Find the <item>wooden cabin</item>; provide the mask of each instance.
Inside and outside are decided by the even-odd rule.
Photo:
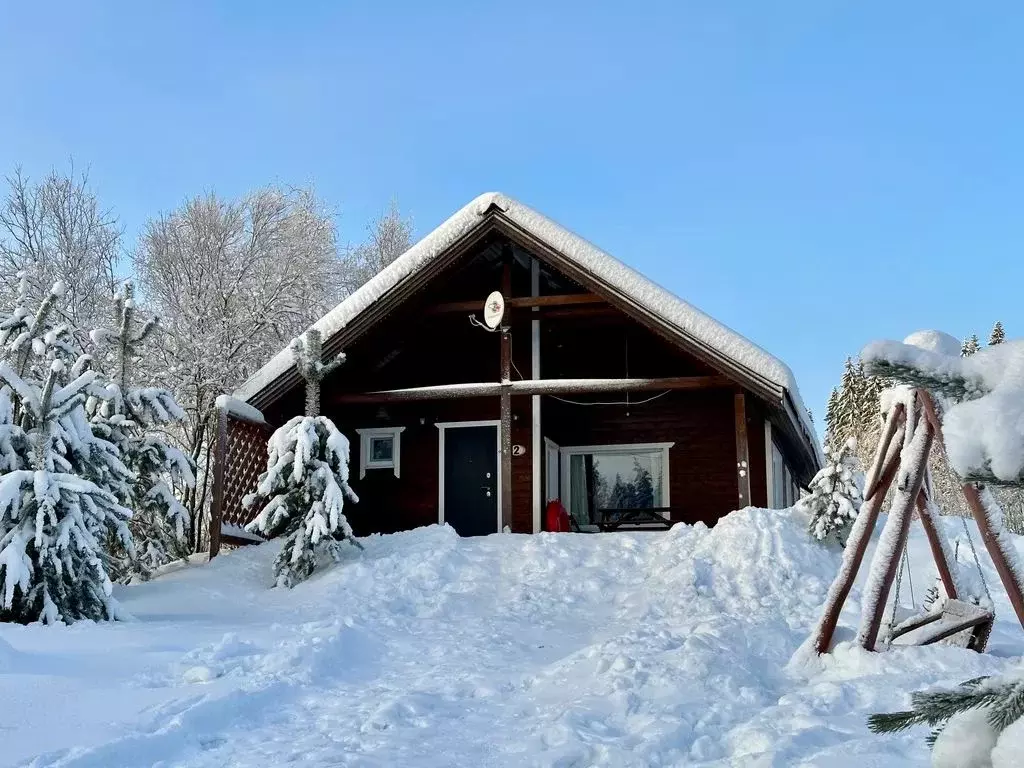
[[[499,194],[486,194],[472,201],[315,324],[324,337],[325,356],[344,351],[347,361],[323,384],[322,409],[351,441],[351,483],[361,500],[345,510],[356,533],[391,532],[444,522],[463,535],[542,531],[547,503],[557,499],[569,510],[575,531],[667,526],[676,521],[713,523],[731,510],[746,506],[789,507],[821,463],[816,437],[790,370],[781,361],[590,243],[519,202]],[[286,348],[243,385],[221,412],[215,475],[214,518],[238,527],[249,519],[239,502],[264,467],[267,432],[303,410],[303,384]],[[506,298],[504,320],[493,332],[481,324],[485,298],[496,289]]]

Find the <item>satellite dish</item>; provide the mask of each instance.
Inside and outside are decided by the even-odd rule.
[[[494,291],[488,295],[485,301],[483,310],[484,322],[488,329],[492,330],[496,329],[501,322],[503,318],[505,310],[505,300],[500,291]]]

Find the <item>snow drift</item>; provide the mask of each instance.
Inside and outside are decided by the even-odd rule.
[[[356,765],[361,766],[613,766],[928,765],[921,732],[881,738],[866,731],[866,714],[902,708],[910,691],[1005,670],[1024,644],[1008,606],[1001,602],[990,657],[942,646],[870,655],[846,643],[831,656],[794,670],[787,663],[813,627],[840,554],[809,540],[801,515],[748,508],[725,517],[715,528],[677,526],[667,533],[497,535],[466,540],[439,526],[361,540],[367,548],[292,590],[270,589],[275,543],[245,549],[118,592],[135,622],[58,628],[0,626],[0,679],[5,701],[2,765],[26,761],[55,766],[163,765],[178,766]],[[911,557],[924,581],[930,572],[925,541],[915,537]],[[855,592],[843,625],[854,624],[859,608]],[[17,655],[4,654],[5,640]]]

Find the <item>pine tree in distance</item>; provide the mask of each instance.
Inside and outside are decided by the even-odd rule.
[[[990,334],[988,344],[991,346],[1000,344],[1005,341],[1005,332],[1001,321],[996,321]]]
[[[261,475],[256,492],[242,501],[248,509],[265,500],[258,515],[246,528],[268,537],[284,536],[283,544],[274,566],[277,585],[290,588],[309,577],[315,569],[321,554],[329,554],[337,561],[342,541],[347,541],[359,546],[343,512],[345,501],[357,503],[358,499],[348,484],[349,443],[329,418],[319,415],[321,381],[344,361],[342,354],[327,363],[322,361],[322,341],[319,331],[311,329],[291,344],[298,370],[306,382],[306,415],[294,417],[276,431],[268,441],[268,470]]]
[[[137,321],[132,284],[126,284],[115,300],[116,331],[98,329],[90,334],[96,348],[110,347],[113,352],[109,365],[111,374],[103,378],[104,387],[86,402],[93,430],[116,446],[124,464],[135,476],[122,503],[135,511],[130,524],[136,549],[135,558],[111,541],[111,575],[115,580],[126,581],[133,577],[148,579],[157,567],[189,553],[185,533],[189,523],[189,514],[174,492],[174,487],[193,487],[195,482],[193,462],[182,451],[168,443],[163,430],[168,426],[182,421],[186,416],[171,393],[159,387],[131,387],[130,371],[141,358],[141,347],[157,326],[157,318],[151,317],[141,323]]]
[[[106,566],[104,539],[117,539],[128,552],[133,545],[127,523],[132,513],[119,503],[117,493],[131,477],[118,460],[116,447],[93,434],[83,407],[98,374],[89,369],[89,356],[74,356],[68,327],[52,323],[53,309],[65,289],[57,282],[35,313],[29,311],[27,281],[24,276],[14,312],[0,324],[0,502],[0,621],[50,622],[117,618],[118,612]]]
[[[961,349],[961,356],[964,357],[970,356],[977,352],[981,347],[979,338],[977,334],[973,334],[963,341]]]
[[[856,440],[851,438],[838,448],[825,448],[826,459],[825,466],[815,475],[810,484],[810,494],[799,500],[795,507],[810,517],[808,527],[811,536],[820,541],[832,541],[844,546],[861,504],[862,493],[858,480],[858,462],[855,455]]]

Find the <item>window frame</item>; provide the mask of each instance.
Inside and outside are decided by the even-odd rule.
[[[382,469],[392,469],[395,477],[400,478],[401,450],[400,452],[401,434],[405,429],[404,425],[399,427],[380,427],[356,429],[360,437],[359,464],[359,478],[364,479],[367,470]],[[390,438],[392,442],[392,458],[388,460],[371,460],[370,451],[373,439]]]
[[[563,446],[559,447],[560,479],[561,502],[565,509],[572,512],[570,461],[569,457],[573,455],[631,453],[652,453],[661,450],[663,466],[661,485],[662,508],[670,508],[670,449],[676,444],[672,442],[656,442],[648,443]]]

